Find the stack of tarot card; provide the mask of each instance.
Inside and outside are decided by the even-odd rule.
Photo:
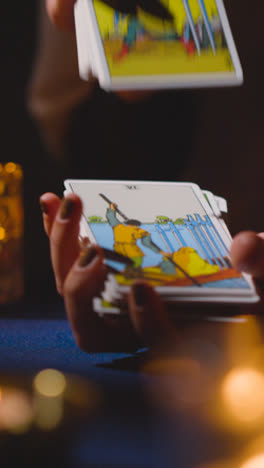
[[[112,181],[96,180],[65,180],[65,192],[75,192],[83,201],[83,215],[81,223],[81,236],[88,236],[91,241],[100,245],[104,250],[109,271],[101,297],[95,299],[94,304],[95,310],[100,314],[125,312],[127,308],[127,294],[132,283],[138,278],[143,279],[154,287],[166,303],[210,303],[233,304],[253,303],[260,300],[250,276],[236,271],[231,264],[229,253],[232,238],[224,219],[227,208],[226,200],[206,190],[201,190],[197,184],[177,182]]]
[[[80,76],[86,81],[91,73],[97,78],[101,87],[107,90],[184,88],[238,85],[243,82],[243,75],[238,55],[222,0],[142,0],[78,0],[75,4],[75,21],[78,59]]]

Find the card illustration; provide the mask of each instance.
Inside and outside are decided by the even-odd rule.
[[[231,42],[231,34],[228,27],[223,5],[221,0],[171,0],[155,1],[139,0],[135,3],[124,0],[116,11],[107,4],[107,0],[93,0],[96,17],[111,77],[148,75],[185,74],[224,73],[235,74],[235,68],[230,46]]]
[[[248,285],[242,275],[231,267],[228,247],[209,215],[202,211],[185,213],[183,217],[172,218],[157,209],[156,216],[148,220],[137,217],[130,217],[120,208],[123,200],[111,199],[106,192],[99,192],[94,195],[104,202],[104,214],[101,208],[99,213],[85,215],[86,220],[98,244],[132,260],[131,264],[122,265],[119,261],[109,263],[116,270],[115,279],[121,285],[130,285],[134,278],[142,277],[155,286],[165,286],[190,287],[200,288],[204,286],[214,288],[238,288],[247,289]],[[155,213],[155,208],[151,211]],[[133,210],[135,214],[138,210]]]

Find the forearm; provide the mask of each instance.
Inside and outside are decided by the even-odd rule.
[[[77,58],[77,53],[75,35],[71,33],[57,30],[51,23],[46,11],[44,1],[42,0],[40,4],[37,47],[32,73],[27,88],[27,105],[30,113],[37,124],[45,142],[50,149],[54,153],[62,152],[63,142],[70,115],[73,109],[89,95],[92,89],[92,83],[81,80],[79,76]]]

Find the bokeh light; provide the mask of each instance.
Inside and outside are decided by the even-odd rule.
[[[2,227],[0,225],[0,241],[4,240],[6,236],[6,230]]]
[[[231,370],[224,379],[222,386],[222,395],[227,408],[228,408],[234,417],[242,423],[251,422],[253,423],[263,419],[264,413],[264,374],[253,368],[236,368]]]
[[[0,430],[5,430],[9,432],[18,433],[26,432],[31,425],[33,418],[34,414],[34,410],[32,402],[27,393],[23,390],[11,387],[7,387],[3,386],[0,390]]]
[[[44,369],[38,373],[34,379],[33,384],[35,391],[35,424],[43,430],[51,430],[56,428],[62,421],[64,414],[64,398],[63,398],[67,383],[63,373],[55,369]]]
[[[252,457],[242,464],[239,468],[263,468],[264,466],[264,453],[262,453]]]
[[[63,394],[66,388],[66,379],[64,375],[60,371],[53,369],[44,369],[37,374],[34,380],[34,386],[38,393],[45,397],[49,397],[53,398]]]
[[[257,348],[259,348],[262,344],[262,333],[260,324],[256,317],[253,316],[248,318],[246,322],[241,324],[235,323],[230,323],[228,327],[226,327],[225,332],[225,340],[224,344],[229,363],[233,367],[241,366],[250,361],[252,357],[255,353]]]
[[[4,167],[6,172],[11,174],[15,172],[17,168],[17,165],[16,164],[12,162],[7,162],[9,163],[6,163]]]

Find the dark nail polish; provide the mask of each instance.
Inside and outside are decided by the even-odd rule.
[[[81,267],[84,267],[91,263],[94,258],[95,258],[97,254],[97,250],[93,247],[89,247],[81,252],[79,259],[78,265]]]
[[[144,306],[146,299],[146,290],[144,285],[142,284],[134,284],[132,287],[134,298],[136,305],[140,307]]]
[[[64,197],[60,211],[60,216],[62,219],[66,219],[69,218],[73,210],[74,204],[74,203],[71,199],[65,198]]]
[[[42,213],[47,214],[48,212],[47,206],[45,202],[41,200],[39,200],[40,208]]]

